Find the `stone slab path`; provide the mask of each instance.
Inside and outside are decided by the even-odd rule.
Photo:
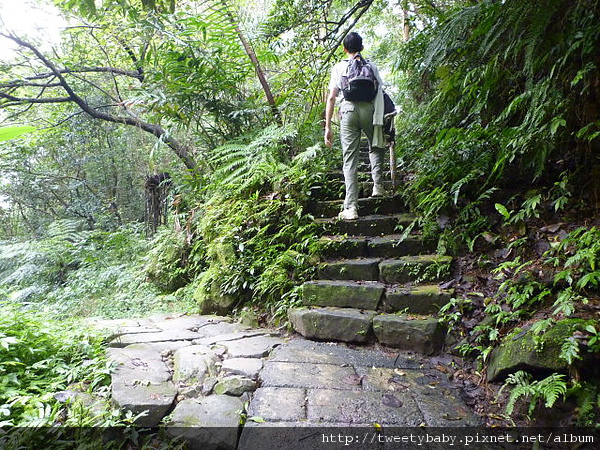
[[[381,347],[355,347],[344,343],[314,342],[298,336],[283,337],[272,330],[252,329],[233,322],[228,317],[183,315],[179,316],[159,316],[138,320],[95,321],[94,326],[109,331],[111,338],[110,357],[117,365],[112,377],[112,402],[116,406],[140,415],[135,423],[143,427],[165,426],[173,436],[185,436],[192,448],[257,449],[256,435],[248,431],[260,427],[441,427],[477,426],[478,419],[462,400],[460,393],[433,359]]]

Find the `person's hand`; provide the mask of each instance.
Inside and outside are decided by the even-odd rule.
[[[324,137],[325,145],[328,147],[332,147],[333,141],[333,132],[330,128],[326,128]]]

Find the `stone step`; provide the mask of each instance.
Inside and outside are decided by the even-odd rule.
[[[402,240],[402,235],[396,234],[386,236],[374,237],[368,240],[367,247],[369,256],[376,257],[399,257],[411,255],[418,255],[428,253],[434,250],[435,242],[424,243],[422,237],[417,235],[410,235]]]
[[[440,286],[435,284],[423,284],[425,285],[407,286],[395,286],[386,288],[379,308],[386,313],[395,313],[404,311],[405,313],[425,315],[430,314],[437,314],[440,308],[450,301],[454,294],[454,290],[440,288]]]
[[[393,259],[371,258],[361,258],[334,260],[322,264],[319,270],[319,277],[335,280],[354,280],[381,281],[387,283],[419,283],[427,281],[439,281],[449,275],[449,268],[452,258],[438,255],[410,255]]]
[[[335,179],[331,180],[328,180],[323,183],[313,186],[309,190],[309,197],[313,200],[329,200],[342,199],[345,194],[345,187],[343,178],[340,180]],[[363,174],[365,179],[364,181],[360,181],[362,177],[359,180],[359,198],[367,198],[371,195],[373,186],[373,181],[368,181],[371,177],[367,174]],[[389,174],[384,176],[383,186],[390,193],[394,192],[391,181],[388,180]]]
[[[363,195],[367,198],[372,192],[373,187],[374,183],[369,179],[361,182],[361,186],[363,191]],[[385,190],[389,193],[395,194],[395,189],[393,188],[391,180],[389,180],[389,172],[384,175],[384,180],[382,184]]]
[[[440,281],[448,277],[450,273],[450,265],[452,261],[452,257],[448,256],[432,255],[415,255],[411,256],[406,256],[394,259],[383,260],[379,265],[380,275],[380,279],[387,283],[413,283],[417,284],[428,281]]]
[[[347,308],[354,308],[370,310],[375,310],[379,307],[385,288],[385,284],[374,281],[364,281],[326,280],[315,280],[306,282],[302,286],[302,300],[304,305],[309,306],[329,306]]]
[[[317,276],[322,279],[339,280],[354,280],[379,281],[379,268],[380,258],[356,258],[354,259],[345,259],[334,261],[330,261],[322,264],[318,271]]]
[[[387,285],[374,281],[330,280],[321,279],[304,283],[302,287],[302,299],[305,306],[337,307],[376,310],[381,310],[388,313],[405,312],[413,314],[436,314],[440,308],[448,302],[453,294],[453,290],[443,289],[433,284],[410,286]]]
[[[359,215],[388,214],[395,214],[407,211],[403,201],[399,195],[382,197],[373,197],[359,198]],[[336,217],[343,207],[343,200],[330,200],[328,201],[316,201],[310,202],[307,206],[307,212],[318,218]]]
[[[393,234],[376,237],[360,236],[344,236],[340,235],[332,236],[323,236],[320,240],[320,254],[327,258],[344,257],[348,258],[359,257],[385,257],[390,258],[428,253],[434,250],[435,242],[424,243],[420,235],[409,235],[403,239],[401,234]]]
[[[376,314],[375,311],[363,311],[351,308],[316,308],[312,309],[304,308],[291,308],[288,312],[288,317],[295,331],[308,339],[319,340],[364,343],[368,342],[373,339],[372,330],[372,321]]]
[[[411,351],[428,355],[439,353],[443,346],[447,331],[443,325],[436,319],[432,317],[418,317],[403,315],[387,314],[389,315],[378,315],[373,318],[373,331],[378,342],[384,345],[402,350]]]
[[[339,341],[353,343],[364,343],[372,341],[373,337],[380,343],[393,348],[429,355],[437,353],[442,349],[445,338],[446,330],[435,318],[395,315],[378,315],[373,311],[367,311],[350,308],[345,308],[323,307],[325,308],[293,308],[288,311],[288,317],[295,331],[308,339],[330,341]]]
[[[343,221],[335,218],[315,219],[315,223],[320,224],[326,234],[343,234],[357,236],[381,236],[393,234],[401,231],[408,226],[415,220],[415,216],[410,214],[380,215],[374,215],[362,216],[355,220]]]

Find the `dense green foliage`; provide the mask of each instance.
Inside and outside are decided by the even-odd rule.
[[[78,422],[83,416],[74,413],[70,415],[64,410],[70,406],[58,394],[76,385],[80,392],[105,392],[109,381],[110,367],[104,355],[104,351],[100,338],[84,330],[79,323],[64,321],[52,321],[35,309],[23,307],[18,304],[5,302],[1,303],[0,334],[0,425],[5,426],[10,425],[36,427],[49,426],[60,423],[78,426],[82,424]]]
[[[312,189],[321,185],[326,172],[339,166],[339,149],[322,150],[323,102],[329,67],[341,56],[340,41],[353,28],[365,36],[366,56],[375,59],[398,106],[396,150],[404,182],[401,192],[412,208],[426,237],[438,239],[442,254],[502,247],[507,255],[496,269],[498,292],[455,298],[442,312],[454,324],[477,309],[489,318],[468,331],[471,339],[461,347],[465,354],[477,354],[484,365],[492,349],[516,326],[528,320],[540,335],[555,322],[581,313],[583,306],[598,300],[597,228],[587,227],[559,237],[547,253],[530,256],[533,222],[560,221],[565,211],[599,206],[599,75],[600,4],[593,0],[338,1],[245,0],[188,2],[168,0],[56,0],[76,24],[63,31],[61,44],[50,52],[32,38],[7,34],[0,38],[17,46],[15,60],[0,63],[0,122],[8,128],[1,134],[0,214],[0,287],[13,304],[34,304],[55,315],[120,317],[170,309],[223,313],[255,310],[272,323],[284,318],[286,309],[297,302],[297,286],[312,275],[318,260],[318,233],[305,209]],[[541,401],[550,407],[564,397],[579,397],[581,422],[593,423],[599,395],[593,383],[555,374],[541,381],[519,372],[510,378],[509,414],[521,398],[530,399],[530,416]],[[148,176],[169,173],[168,196],[158,207],[167,212],[168,222],[152,236],[143,235],[141,221],[150,221]],[[599,325],[582,328],[580,339],[565,340],[562,356],[575,370],[583,354],[599,352]],[[541,269],[553,275],[550,281],[538,277]],[[482,267],[493,269],[482,256]]]
[[[156,288],[147,282],[139,268],[144,264],[147,242],[139,231],[124,229],[117,232],[85,231],[79,221],[63,220],[52,223],[48,228],[47,237],[31,242],[5,244],[0,247],[1,286],[11,301],[35,304],[58,316],[74,316],[79,317],[96,316],[113,317],[134,316],[168,308],[173,299],[166,296],[160,296]]]
[[[585,1],[552,1],[531,2],[512,0],[505,2],[483,1],[452,11],[439,25],[417,35],[398,56],[396,65],[407,73],[405,113],[401,117],[402,156],[408,170],[418,173],[415,182],[409,185],[407,193],[414,205],[430,223],[442,214],[455,218],[452,229],[445,230],[445,247],[453,247],[451,236],[469,242],[490,225],[489,214],[481,209],[498,188],[527,187],[517,192],[521,195],[537,184],[544,201],[553,202],[558,207],[566,189],[583,200],[598,201],[597,156],[599,137],[597,106],[600,93],[594,80],[598,78],[597,53],[600,36],[598,3]],[[554,183],[562,183],[562,193]],[[510,207],[519,207],[515,201]]]

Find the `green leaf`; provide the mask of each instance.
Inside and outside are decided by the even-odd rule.
[[[0,142],[10,140],[20,136],[24,134],[36,131],[36,128],[32,126],[20,126],[16,127],[6,127],[0,128]]]
[[[247,421],[251,421],[257,423],[262,423],[267,422],[262,417],[256,416],[252,416],[247,419]]]
[[[504,205],[497,203],[495,205],[496,210],[503,216],[505,220],[508,220],[510,217],[510,213]]]
[[[564,119],[560,118],[554,118],[552,122],[550,127],[550,131],[552,135],[556,134],[558,128],[562,126],[566,126],[566,122]]]

